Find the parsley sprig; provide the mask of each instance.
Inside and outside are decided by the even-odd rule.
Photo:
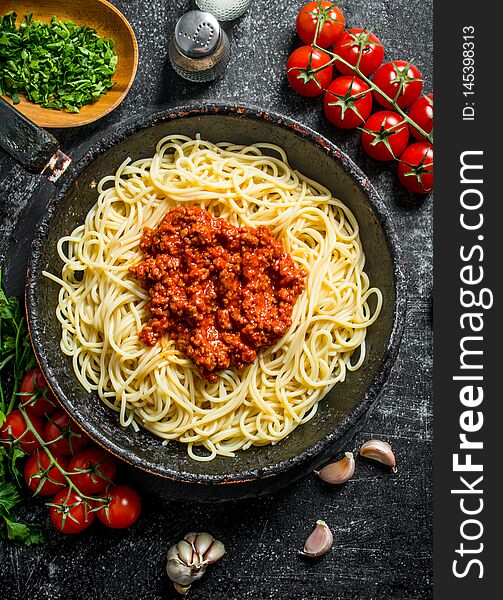
[[[17,297],[7,297],[2,288],[2,274],[0,269],[0,425],[4,423],[6,415],[13,410],[18,399],[19,385],[24,374],[35,366],[36,362],[30,343],[22,303]],[[0,538],[2,537],[29,545],[41,542],[44,538],[39,526],[20,522],[13,511],[20,504],[23,499],[21,484],[22,475],[17,462],[25,456],[22,449],[15,445],[5,446],[0,444]]]
[[[117,64],[117,56],[114,50],[114,41],[100,37],[94,28],[78,25],[70,21],[58,21],[55,16],[47,23],[32,19],[32,14],[26,14],[18,28],[16,24],[17,14],[12,11],[0,17],[0,95],[8,95],[16,105],[19,101],[19,94],[22,93],[28,99],[46,108],[79,112],[80,107],[94,102],[114,85],[112,80]]]

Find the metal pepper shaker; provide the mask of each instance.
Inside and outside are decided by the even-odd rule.
[[[215,17],[210,13],[197,10],[192,10],[183,15],[176,24],[175,31],[171,39],[169,47],[169,57],[172,65],[176,72],[187,80],[198,82],[207,82],[219,77],[224,72],[230,57],[230,44],[226,34]]]

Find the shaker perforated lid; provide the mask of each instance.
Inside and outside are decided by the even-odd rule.
[[[221,33],[220,25],[216,18],[210,13],[197,10],[193,10],[184,14],[177,23],[175,29],[174,39],[180,51],[187,56],[193,58],[200,58],[211,55],[218,45]]]

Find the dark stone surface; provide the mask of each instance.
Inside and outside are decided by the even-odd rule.
[[[29,502],[22,513],[29,519],[47,521],[49,544],[36,548],[20,548],[0,541],[0,598],[25,599],[54,600],[59,598],[135,600],[145,598],[157,600],[173,597],[164,569],[166,549],[190,530],[208,530],[225,542],[229,554],[190,592],[193,599],[224,600],[268,599],[303,600],[421,600],[432,596],[431,526],[431,368],[432,214],[431,199],[413,203],[396,181],[392,166],[378,164],[362,154],[356,134],[336,131],[324,119],[319,100],[305,100],[291,93],[284,80],[284,65],[289,51],[295,46],[294,21],[302,0],[255,0],[249,13],[227,27],[233,46],[233,57],[223,80],[201,86],[178,79],[167,63],[167,42],[177,17],[192,5],[189,0],[115,1],[135,28],[140,48],[140,68],[134,85],[123,105],[103,120],[78,130],[55,132],[65,151],[79,153],[93,133],[151,107],[180,103],[197,98],[242,101],[285,113],[322,132],[353,157],[370,178],[386,202],[401,234],[408,279],[409,304],[405,335],[398,359],[378,406],[354,444],[355,449],[369,437],[379,437],[392,443],[399,461],[399,473],[394,477],[378,466],[359,460],[355,477],[341,488],[329,488],[310,476],[269,497],[214,506],[175,503],[146,496],[143,517],[130,531],[116,532],[96,526],[78,538],[63,538],[50,531],[43,502]],[[414,57],[426,80],[426,92],[432,89],[432,2],[384,0],[345,1],[346,21],[352,26],[369,26],[384,42],[388,59]],[[14,281],[16,272],[24,269],[23,258],[30,243],[27,224],[36,221],[52,188],[24,171],[0,153],[0,257],[5,257]],[[297,554],[317,518],[324,518],[334,531],[335,544],[331,552],[313,564],[300,559]],[[23,237],[15,225],[24,219]]]

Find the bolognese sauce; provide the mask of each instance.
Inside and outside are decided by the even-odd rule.
[[[217,372],[232,366],[241,368],[255,361],[258,349],[271,345],[286,333],[292,323],[293,307],[304,286],[305,273],[300,269],[267,227],[232,226],[225,218],[216,218],[209,211],[193,206],[179,206],[168,211],[156,229],[146,229],[140,243],[144,259],[130,271],[149,292],[151,317],[140,332],[141,341],[152,347],[166,334],[176,341],[179,349],[196,365],[203,377],[212,382],[217,380]]]

